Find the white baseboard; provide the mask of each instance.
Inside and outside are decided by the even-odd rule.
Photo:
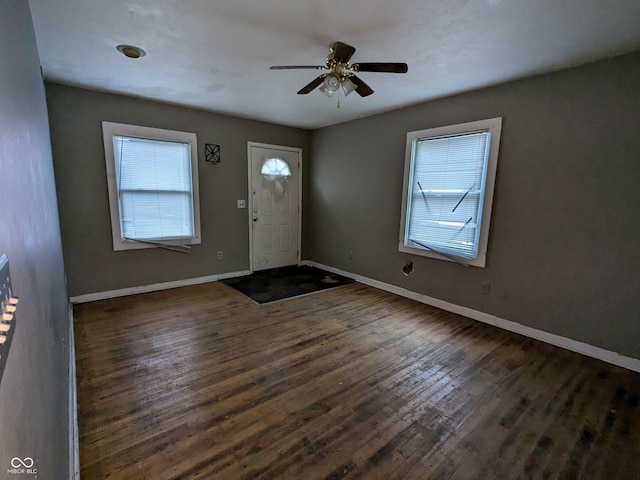
[[[71,297],[70,300],[72,304],[89,302],[143,293],[175,288],[211,282],[247,275],[252,273],[248,270],[220,274],[187,279],[153,284],[122,289],[85,294]]]
[[[622,367],[640,373],[640,359],[629,357],[595,346],[533,328],[511,321],[500,318],[490,314],[454,304],[396,286],[311,261],[304,261],[300,264],[312,266],[351,278],[361,283],[454,313],[516,333],[534,339]]]
[[[73,313],[73,309],[71,304],[69,304],[69,332],[68,336],[69,374],[69,470],[69,474],[70,480],[80,480],[79,449],[78,414],[77,413],[77,394],[76,363],[74,334]]]

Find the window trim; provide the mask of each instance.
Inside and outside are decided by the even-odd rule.
[[[491,217],[494,190],[498,159],[502,121],[502,117],[494,118],[409,132],[407,134],[402,196],[401,217],[398,251],[402,252],[459,263],[468,266],[485,267]],[[413,159],[416,143],[420,140],[436,137],[478,132],[490,132],[489,149],[487,163],[484,194],[480,202],[482,206],[482,214],[477,257],[471,258],[457,257],[453,254],[441,255],[429,250],[420,248],[407,246],[405,242],[405,236],[408,220],[408,213],[407,209],[409,196],[408,188],[413,172]]]
[[[194,133],[125,124],[103,121],[102,124],[106,169],[113,247],[114,251],[154,248],[159,248],[155,245],[123,239],[121,232],[120,216],[113,143],[113,136],[125,136],[164,141],[186,143],[190,145],[194,232],[194,236],[190,239],[179,240],[179,244],[201,244],[201,237],[197,149],[197,138]],[[177,241],[160,241],[154,243],[173,245]]]

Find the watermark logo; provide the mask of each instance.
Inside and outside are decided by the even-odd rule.
[[[11,460],[11,468],[7,468],[7,474],[18,475],[38,475],[37,468],[33,468],[35,463],[32,457],[27,457],[22,458],[18,457],[13,457]]]

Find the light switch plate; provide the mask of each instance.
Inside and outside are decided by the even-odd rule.
[[[241,209],[246,208],[246,203],[244,199],[240,199],[238,200],[237,201],[237,208]]]

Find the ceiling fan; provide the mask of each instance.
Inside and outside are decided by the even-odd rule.
[[[372,95],[375,91],[354,73],[361,72],[405,73],[409,70],[406,63],[373,62],[363,63],[348,63],[355,52],[355,48],[342,42],[337,41],[330,46],[330,53],[326,58],[325,65],[305,65],[271,66],[269,70],[306,69],[329,70],[317,77],[297,92],[298,95],[308,94],[320,85],[320,91],[329,97],[341,87],[347,97],[353,90],[362,97]]]

